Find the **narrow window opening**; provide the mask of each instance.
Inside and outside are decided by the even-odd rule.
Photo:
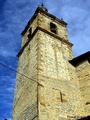
[[[50,31],[56,34],[56,30],[57,28],[55,24],[51,23],[50,24]]]
[[[63,102],[62,95],[61,91],[60,93],[60,98],[62,103]]]
[[[60,96],[61,102],[67,102],[66,97],[66,95],[64,93],[60,92]]]
[[[28,38],[31,36],[32,32],[32,28],[33,27],[29,28],[28,33]]]

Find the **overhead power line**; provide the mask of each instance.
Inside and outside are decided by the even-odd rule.
[[[15,70],[8,66],[2,63],[0,63],[1,65],[19,74],[20,74],[20,75],[25,77],[30,80],[39,84],[40,84],[40,83],[31,78],[30,78],[16,70]]]

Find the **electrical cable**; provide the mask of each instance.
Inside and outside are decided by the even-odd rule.
[[[1,65],[17,73],[31,80],[32,81],[37,83],[40,84],[40,83],[28,77],[21,73],[16,70],[15,70],[8,66],[2,63],[0,63]]]

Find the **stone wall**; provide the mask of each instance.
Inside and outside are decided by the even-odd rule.
[[[18,68],[17,70],[20,74],[17,73],[16,85],[15,94],[13,110],[13,120],[23,120],[27,119],[30,120],[35,119],[33,118],[37,116],[37,35],[35,35],[33,39],[30,42],[26,48],[24,49],[23,54],[20,55],[18,64]]]
[[[38,86],[38,92],[39,96],[38,100],[39,108],[38,106],[39,112],[39,119],[42,120],[59,120],[75,118],[79,118],[83,116],[85,116],[83,105],[81,103],[82,100],[79,88],[79,85],[76,74],[75,73],[75,68],[67,61],[72,58],[72,56],[71,52],[69,52],[71,48],[70,47],[68,44],[65,44],[59,40],[51,36],[46,34],[43,32],[39,31],[38,34],[38,80],[41,85]]]
[[[39,27],[44,28],[44,29],[49,31],[50,33],[50,23],[54,23],[56,25],[57,29],[56,31],[58,32],[56,32],[58,36],[66,40],[67,41],[68,41],[68,37],[66,29],[67,28],[60,23],[60,22],[54,20],[56,19],[53,19],[50,17],[42,13],[38,13],[38,16],[37,23]]]
[[[76,68],[72,66],[69,62],[69,60],[73,59],[72,50],[72,46],[68,41],[66,27],[57,21],[42,13],[42,12],[37,14],[37,16],[28,27],[29,27],[25,33],[24,34],[22,40],[22,48],[29,39],[27,39],[28,31],[29,28],[32,27],[32,32],[34,33],[32,38],[25,47],[19,55],[18,67],[17,71],[21,73],[19,75],[17,72],[17,76],[15,94],[13,110],[13,120],[26,120],[24,119],[31,120],[61,120],[78,119],[86,115],[87,114],[89,114],[90,108],[88,103],[90,98],[88,95],[87,91],[90,91],[90,85],[89,83],[90,73],[89,71],[90,67],[89,63],[85,62],[85,63],[78,66]],[[55,35],[54,33],[50,31],[50,24],[51,22],[57,26],[57,32]],[[77,70],[77,75],[76,73]]]
[[[90,64],[87,60],[81,63],[81,64],[76,67],[76,70],[77,74],[80,87],[81,94],[82,96],[82,100],[84,107],[86,115],[86,116],[89,115],[90,115]]]
[[[29,39],[28,40],[29,29],[32,28],[32,34],[38,25],[37,24],[37,16],[32,22],[32,24],[29,24],[28,28],[24,35],[22,37],[22,43],[21,47],[23,47],[25,44]]]

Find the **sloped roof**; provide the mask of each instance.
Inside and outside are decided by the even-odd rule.
[[[90,63],[90,51],[89,51],[85,53],[69,61],[73,66],[76,66],[82,62],[85,62],[83,61],[88,60]]]

